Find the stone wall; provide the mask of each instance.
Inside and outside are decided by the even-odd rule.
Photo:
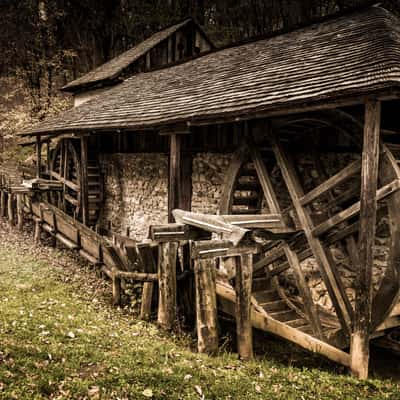
[[[132,236],[140,240],[146,238],[148,234],[148,227],[152,224],[158,224],[167,223],[168,215],[168,203],[167,199],[168,187],[168,157],[163,154],[145,153],[147,154],[105,154],[101,156],[101,165],[104,181],[105,200],[102,218],[102,224],[106,227],[111,220],[112,229],[117,232],[124,233],[128,227]]]
[[[123,234],[128,226],[131,234],[139,240],[147,238],[148,228],[151,224],[167,223],[168,203],[167,199],[168,187],[168,159],[165,154],[104,154],[101,158],[102,173],[104,177],[105,193],[105,202],[103,211],[102,222],[106,227],[111,220],[113,230]],[[192,204],[192,210],[196,212],[209,213],[218,213],[225,175],[231,159],[231,155],[202,153],[194,155],[192,169],[192,183],[193,187]]]
[[[225,176],[232,156],[224,154],[198,153],[193,159],[192,186],[192,211],[209,214],[218,214]]]

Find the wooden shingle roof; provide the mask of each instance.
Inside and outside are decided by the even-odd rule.
[[[61,89],[65,91],[75,91],[81,87],[85,87],[107,81],[111,81],[119,77],[122,72],[134,62],[158,44],[182,28],[191,23],[195,23],[192,18],[188,18],[178,23],[166,28],[154,34],[145,40],[135,46],[89,72],[81,77],[70,82]]]
[[[387,88],[400,87],[400,22],[395,16],[380,7],[372,7],[363,11],[341,17],[285,34],[214,52],[176,66],[133,76],[121,84],[82,105],[44,122],[22,134],[34,134],[69,131],[127,129],[135,130],[182,122],[210,122],[220,117],[245,115],[286,109],[293,106],[331,100],[339,97],[360,95]]]

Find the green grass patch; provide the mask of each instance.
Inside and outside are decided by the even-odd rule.
[[[74,280],[68,273],[46,261],[37,261],[31,256],[23,255],[15,248],[0,248],[0,399],[145,399],[301,399],[400,399],[400,386],[389,380],[371,380],[361,383],[347,376],[311,368],[299,368],[283,365],[266,357],[250,363],[240,363],[235,354],[223,353],[214,359],[190,351],[191,338],[165,336],[152,325],[136,320],[122,310],[112,308],[104,298],[96,298],[84,281],[86,273]]]

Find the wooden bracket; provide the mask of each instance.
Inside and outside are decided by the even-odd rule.
[[[202,259],[220,257],[231,257],[238,256],[246,254],[256,254],[260,252],[260,246],[256,244],[234,246],[230,241],[218,240],[213,240],[209,241],[204,241],[192,242],[191,255],[193,259]]]

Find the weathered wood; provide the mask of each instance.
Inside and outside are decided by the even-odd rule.
[[[41,150],[42,146],[41,137],[42,136],[38,135],[36,137],[35,149],[36,151],[36,177],[39,178],[41,177]]]
[[[236,321],[237,345],[239,357],[243,360],[249,360],[253,358],[253,343],[251,317],[251,297],[252,279],[253,259],[252,254],[245,254],[236,258],[236,273],[235,286],[236,298],[235,307]]]
[[[359,378],[364,379],[368,378],[369,350],[369,332],[371,320],[372,275],[373,259],[373,248],[375,240],[375,233],[377,202],[377,187],[379,160],[379,146],[381,103],[376,101],[367,101],[365,105],[364,136],[362,159],[360,206],[359,256],[358,274],[356,274],[355,285],[356,296],[354,325],[351,340],[351,369],[353,374]]]
[[[159,242],[176,241],[209,239],[211,238],[211,234],[200,229],[190,226],[183,224],[177,224],[169,223],[171,224],[157,225],[151,225],[149,229],[149,238],[155,241]]]
[[[170,145],[169,168],[168,193],[168,222],[173,222],[174,220],[172,213],[173,210],[180,207],[179,203],[181,196],[181,136],[173,133],[170,137]]]
[[[167,330],[171,330],[174,325],[176,317],[177,296],[176,287],[176,267],[178,243],[176,242],[159,243],[158,277],[159,287],[158,323],[161,328]]]
[[[233,196],[234,190],[233,189],[236,183],[239,176],[240,170],[242,165],[249,157],[249,149],[247,145],[243,145],[234,154],[228,170],[225,177],[222,194],[220,202],[220,214],[229,214],[232,208]]]
[[[149,320],[151,315],[152,307],[152,301],[154,289],[154,283],[152,282],[144,282],[142,290],[141,305],[140,313],[139,318],[143,320]]]
[[[325,193],[331,190],[338,185],[342,183],[354,175],[360,172],[361,168],[361,164],[359,160],[356,160],[336,174],[325,181],[320,185],[306,194],[300,198],[300,201],[303,206],[308,204]]]
[[[258,215],[260,214],[248,215],[239,215],[231,214],[229,215],[221,215],[222,219],[227,223],[240,227],[245,228],[262,228],[266,229],[281,228],[284,226],[281,215],[279,214],[266,214]]]
[[[305,349],[322,355],[333,361],[346,366],[350,366],[350,355],[328,344],[284,323],[278,321],[272,318],[259,306],[254,298],[252,298],[252,310],[251,315],[253,327],[274,334],[300,346]],[[219,298],[219,302],[225,312],[234,315],[235,311],[233,306],[235,301],[235,291],[230,287],[222,283],[218,282],[216,286],[217,294]]]
[[[361,202],[359,201],[348,208],[336,214],[324,222],[320,224],[313,229],[313,234],[316,236],[320,236],[339,224],[346,221],[360,212]],[[396,179],[392,181],[379,189],[378,189],[374,195],[377,201],[381,200],[391,195],[396,192],[400,189],[400,180]]]
[[[293,270],[295,276],[296,282],[298,289],[303,301],[304,307],[304,311],[311,326],[313,331],[317,338],[323,340],[324,338],[323,332],[316,305],[314,304],[311,293],[303,272],[298,258],[295,252],[291,250],[289,246],[285,245],[284,247],[285,253],[289,263]]]
[[[0,215],[1,217],[5,217],[6,213],[6,193],[4,189],[0,190]]]
[[[112,302],[114,306],[118,306],[121,305],[122,301],[122,295],[121,278],[118,277],[114,275],[112,279]]]
[[[323,334],[321,323],[317,311],[317,309],[312,299],[312,295],[306,281],[297,255],[290,247],[287,242],[283,242],[282,245],[283,252],[290,266],[293,270],[296,279],[296,283],[300,294],[303,300],[306,315],[315,335],[322,340]],[[259,151],[253,146],[250,149],[251,156],[256,169],[257,175],[260,181],[270,212],[281,215],[281,210],[273,186],[266,168]],[[277,268],[275,272],[279,272],[284,269],[282,268]],[[256,267],[259,268],[259,263]],[[255,265],[253,269],[255,271]]]
[[[23,196],[22,194],[18,194],[16,195],[17,213],[17,226],[19,230],[22,230],[24,221],[23,202]]]
[[[300,202],[300,198],[304,195],[291,161],[283,149],[277,138],[271,132],[270,139],[274,153],[290,195],[298,217],[310,247],[317,261],[319,266],[330,296],[335,308],[336,312],[344,330],[349,331],[352,319],[352,308],[340,279],[335,268],[332,268],[331,261],[324,249],[322,243],[313,235],[313,225],[310,217]]]
[[[8,214],[8,220],[11,225],[15,224],[14,223],[14,196],[11,192],[9,193],[8,194],[7,204]]]
[[[216,292],[215,263],[214,259],[207,259],[205,260],[195,260],[194,267],[195,279],[196,301],[197,336],[198,342],[198,351],[201,353],[205,353],[213,355],[218,352],[218,336],[217,315]]]
[[[389,197],[386,202],[388,213],[391,240],[388,264],[380,286],[372,302],[371,319],[371,327],[370,331],[372,332],[384,321],[399,302],[400,298],[400,245],[400,192]],[[400,169],[396,160],[384,144],[380,159],[379,176],[381,185],[393,179],[400,177]]]
[[[131,279],[137,281],[149,282],[153,282],[158,280],[158,274],[156,273],[145,273],[139,272],[125,271],[117,270],[113,272],[114,276],[121,278]]]
[[[36,219],[35,222],[34,239],[35,244],[40,244],[41,238],[41,223],[40,219]]]
[[[88,140],[87,136],[82,136],[81,139],[81,189],[81,199],[82,217],[82,221],[84,225],[88,225],[89,221],[89,214],[88,191]]]
[[[200,259],[220,257],[232,257],[239,256],[243,254],[255,254],[259,252],[259,246],[255,244],[243,245],[234,246],[230,241],[222,240],[214,240],[210,241],[209,240],[205,241],[197,241],[192,243],[192,249],[191,254],[192,258],[196,259]]]
[[[209,232],[222,234],[223,239],[231,241],[235,246],[241,241],[248,231],[248,230],[229,224],[225,223],[222,217],[214,215],[208,215],[197,213],[189,212],[181,210],[175,209],[173,211],[173,215],[177,223],[190,225],[204,230]]]

